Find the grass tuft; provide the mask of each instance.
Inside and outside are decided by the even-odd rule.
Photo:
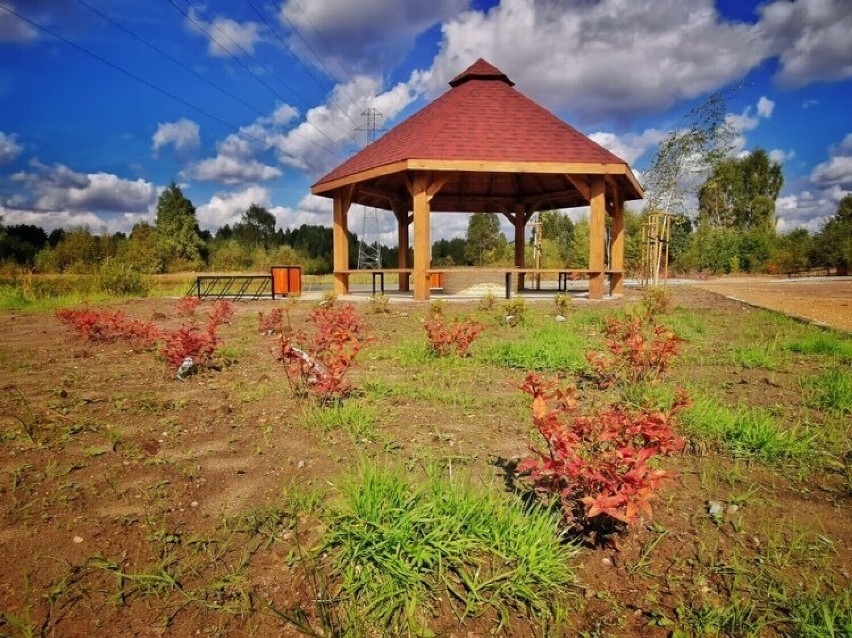
[[[785,342],[783,346],[785,349],[798,354],[815,355],[821,355],[839,358],[843,361],[852,361],[852,340],[844,338],[838,335],[827,332],[821,332],[813,335],[806,336],[800,339],[792,340]]]
[[[751,407],[729,408],[706,396],[697,396],[691,407],[684,411],[681,418],[684,429],[694,440],[720,445],[736,457],[752,457],[767,461],[793,460],[805,462],[815,453],[812,444],[814,437],[798,428],[783,429],[773,415],[762,409]]]
[[[484,351],[480,359],[493,364],[511,368],[518,368],[528,370],[565,370],[576,371],[583,370],[586,366],[585,352],[588,347],[588,340],[562,325],[544,327],[530,332],[522,338],[490,344]]]
[[[460,619],[491,609],[497,614],[498,629],[507,622],[512,609],[539,621],[558,620],[566,586],[574,580],[570,564],[578,549],[562,541],[557,532],[557,516],[537,506],[525,507],[519,500],[502,496],[458,478],[446,478],[433,470],[425,483],[414,484],[402,471],[364,464],[344,486],[342,505],[332,513],[327,536],[320,552],[330,552],[334,573],[341,578],[341,596],[375,626],[394,635],[424,630],[439,595],[447,599]]]
[[[852,371],[839,367],[834,367],[817,376],[804,379],[802,383],[807,395],[806,401],[808,406],[831,412],[843,414],[852,413]]]
[[[315,405],[310,405],[306,407],[304,412],[305,422],[309,427],[317,428],[324,431],[341,430],[356,440],[376,440],[376,432],[375,428],[378,418],[376,409],[371,405],[364,402],[350,400],[340,404],[334,404],[325,406]]]

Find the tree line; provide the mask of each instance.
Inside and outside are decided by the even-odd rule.
[[[293,229],[276,228],[276,217],[262,206],[252,204],[235,224],[221,226],[215,233],[199,230],[195,208],[174,182],[159,196],[154,223],[138,222],[129,233],[92,233],[87,227],[47,232],[35,225],[0,225],[0,265],[27,268],[46,273],[97,273],[106,263],[146,274],[188,271],[263,271],[276,264],[300,264],[308,275],[332,272],[333,241],[331,228],[305,224]],[[775,202],[783,184],[781,166],[760,149],[740,158],[728,157],[716,162],[697,192],[698,212],[693,218],[681,212],[674,212],[670,247],[671,271],[684,273],[795,272],[821,267],[846,272],[852,262],[852,195],[847,195],[824,225],[814,234],[803,228],[780,234],[776,232]],[[432,247],[433,266],[511,266],[514,262],[514,247],[501,231],[498,216],[479,212],[470,216],[466,235],[462,238],[437,240]],[[589,224],[586,218],[575,221],[560,211],[541,211],[534,220],[542,226],[542,267],[586,267],[589,247]],[[641,230],[648,212],[659,210],[659,202],[652,202],[641,212],[625,211],[625,266],[635,273],[642,259]],[[398,248],[381,246],[383,264],[392,267],[398,263]],[[357,265],[358,236],[350,232],[350,268]],[[531,242],[526,246],[528,266],[532,264],[533,249]]]

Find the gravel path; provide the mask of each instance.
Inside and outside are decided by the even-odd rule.
[[[716,293],[754,305],[774,310],[846,331],[852,332],[852,277],[816,277],[799,279],[777,278],[731,278],[693,284],[697,288]]]

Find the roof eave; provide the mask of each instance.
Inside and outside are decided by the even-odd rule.
[[[643,199],[644,191],[628,166],[623,163],[577,163],[510,161],[475,160],[409,159],[371,168],[334,179],[315,183],[311,188],[311,194],[332,197],[332,193],[339,188],[383,176],[408,170],[482,172],[496,172],[589,175],[606,175],[623,176],[632,188],[624,194],[626,200]]]

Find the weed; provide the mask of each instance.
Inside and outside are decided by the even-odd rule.
[[[526,300],[522,297],[516,297],[505,302],[503,306],[506,324],[512,326],[522,325],[526,323],[528,318],[528,306]]]
[[[560,293],[555,296],[554,301],[555,310],[557,315],[566,317],[572,305],[572,300],[570,295],[566,293]]]
[[[337,295],[332,291],[325,291],[318,305],[321,308],[331,308],[335,306],[338,299]]]
[[[655,317],[662,314],[666,314],[671,309],[671,298],[666,288],[659,286],[648,286],[642,293],[641,303],[644,313],[649,317]]]
[[[0,389],[0,418],[4,417],[9,418],[18,423],[22,431],[31,443],[36,443],[36,427],[38,420],[25,396],[17,386],[10,384]]]
[[[793,600],[789,610],[789,621],[795,630],[797,636],[804,638],[847,638],[852,635],[852,588],[848,587],[835,594],[824,593],[811,596],[804,595],[798,597]]]
[[[483,311],[490,311],[494,309],[496,305],[497,301],[496,296],[492,292],[488,292],[480,298],[478,304],[478,308]]]
[[[379,293],[371,296],[369,301],[372,314],[390,314],[390,299],[387,295]]]
[[[439,299],[435,299],[430,302],[427,311],[427,319],[438,315],[442,316],[444,313],[446,304],[443,300]]]

